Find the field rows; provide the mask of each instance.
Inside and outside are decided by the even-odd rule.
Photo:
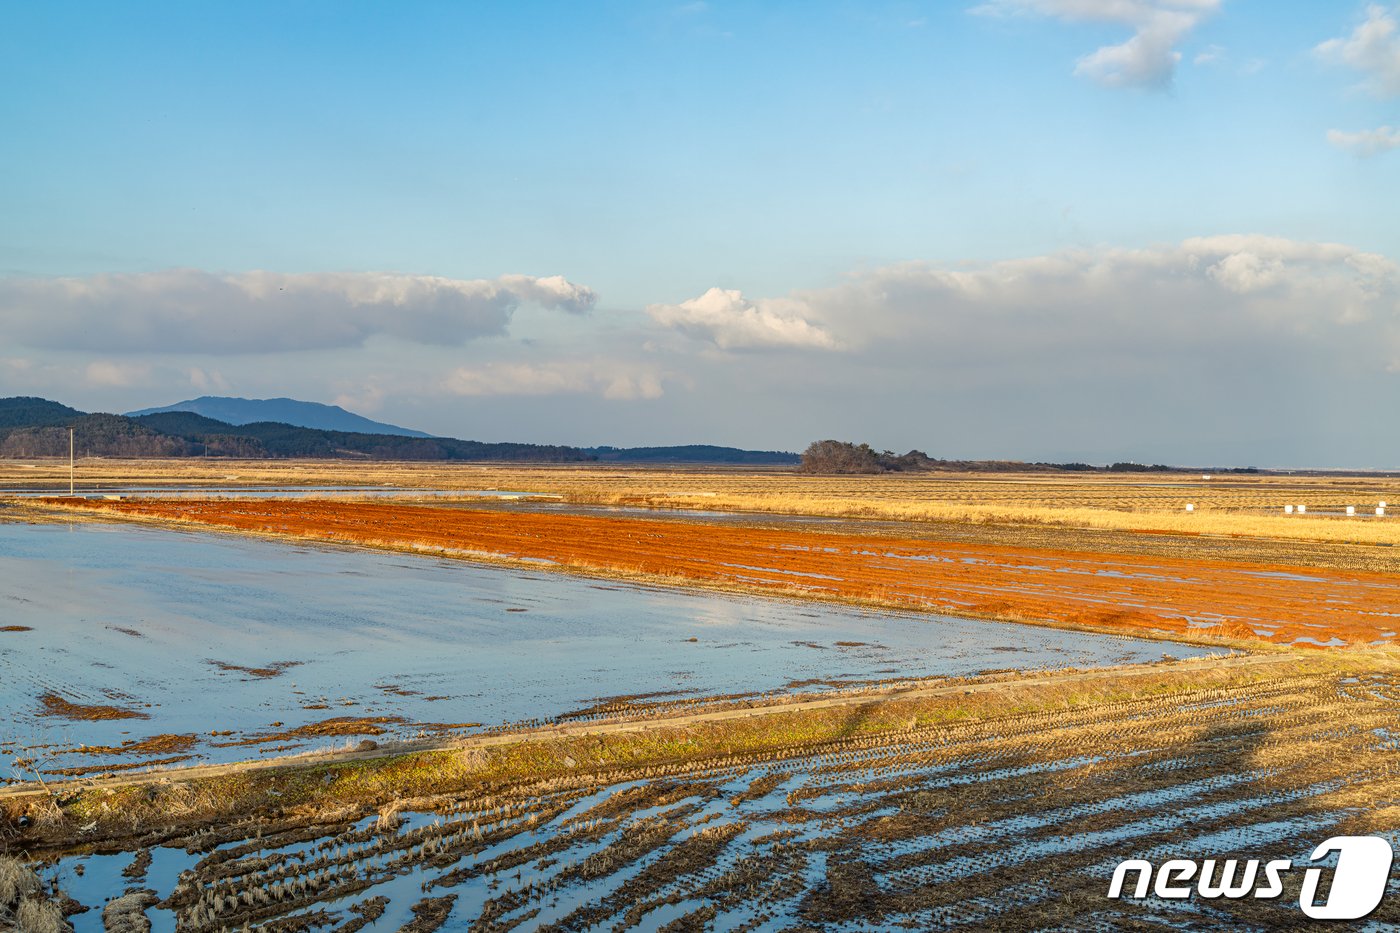
[[[430,808],[258,837],[224,831],[186,839],[187,850],[67,858],[57,871],[64,890],[84,901],[83,886],[127,867],[130,889],[146,892],[144,912],[177,916],[180,929],[355,930],[372,915],[368,929],[490,929],[846,930],[992,926],[1011,930],[1062,924],[1115,930],[1132,921],[1149,929],[1264,928],[1297,921],[1298,871],[1285,876],[1287,891],[1278,901],[1110,901],[1104,896],[1114,865],[1127,857],[1305,858],[1314,844],[1335,833],[1392,832],[1400,801],[1399,684],[1385,677],[1298,675],[1267,686],[1205,689],[1179,700],[1130,700],[1077,711],[1051,711],[893,736],[840,740],[798,756],[655,768],[601,778],[581,776],[505,791],[437,799]],[[1377,923],[1400,922],[1400,900],[1391,898],[1374,918]]]
[[[1381,500],[1400,505],[1400,479],[1378,475],[1285,475],[1219,474],[1206,481],[1201,474],[1007,473],[945,473],[826,476],[804,475],[790,468],[687,468],[602,465],[503,465],[387,462],[369,464],[328,461],[92,461],[80,464],[80,491],[91,492],[123,485],[316,485],[385,486],[431,490],[501,490],[557,496],[570,503],[779,513],[863,519],[1037,525],[1107,531],[1234,535],[1288,541],[1400,543],[1400,510],[1378,520],[1372,513]],[[66,488],[67,466],[54,461],[0,461],[0,489],[13,486]],[[1281,514],[1284,505],[1307,505],[1308,516]],[[1347,505],[1358,509],[1356,518],[1343,515]],[[1196,506],[1193,514],[1183,512],[1187,502]]]

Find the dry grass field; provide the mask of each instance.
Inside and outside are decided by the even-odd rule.
[[[1220,535],[1318,542],[1400,543],[1400,478],[1376,475],[1278,475],[1222,474],[1205,481],[1199,474],[889,474],[874,476],[808,476],[791,469],[585,465],[543,466],[391,462],[183,460],[146,461],[84,460],[78,464],[79,491],[92,492],[123,485],[280,485],[391,486],[432,490],[507,490],[558,497],[576,504],[757,512],[905,521],[1035,525],[1112,531]],[[50,461],[0,461],[0,487],[67,489],[67,463]],[[1397,506],[1386,518],[1377,519],[1373,511],[1380,500]],[[1306,505],[1307,515],[1283,515],[1284,505]],[[1358,509],[1355,517],[1344,516],[1347,505]]]

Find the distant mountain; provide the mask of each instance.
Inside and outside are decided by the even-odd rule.
[[[39,397],[0,398],[0,457],[67,457],[69,449],[69,427],[75,429],[75,449],[80,456],[115,457],[349,458],[377,460],[500,461],[786,465],[798,463],[797,454],[704,445],[631,448],[599,447],[586,450],[569,446],[514,443],[491,443],[431,436],[385,424],[382,430],[344,430],[310,427],[269,419],[275,415],[292,418],[297,410],[352,419],[351,424],[378,424],[335,407],[286,399],[254,400],[208,397],[127,415],[91,414]],[[263,420],[233,422],[210,415],[222,403],[231,403],[237,419],[264,413]],[[200,412],[184,406],[200,406]]]
[[[553,445],[491,443],[427,436],[327,430],[266,421],[236,425],[188,411],[166,411],[132,417],[108,414],[87,414],[48,400],[31,397],[0,398],[0,457],[67,457],[69,449],[69,428],[74,428],[77,453],[82,456],[117,457],[186,457],[197,456],[253,458],[305,457],[386,460],[435,460],[565,462],[589,461],[595,459],[578,448]]]
[[[336,406],[287,398],[255,399],[206,396],[161,407],[144,409],[126,413],[129,418],[171,412],[189,412],[232,425],[239,426],[261,422],[271,422],[321,430],[351,433],[391,435],[408,437],[427,438],[433,436],[426,433],[372,420]]]
[[[623,462],[745,464],[756,465],[788,465],[800,462],[800,456],[795,453],[776,451],[758,451],[709,445],[683,445],[679,446],[630,448],[602,447],[586,448],[585,452],[592,455],[601,461]]]

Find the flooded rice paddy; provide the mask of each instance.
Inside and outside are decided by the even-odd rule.
[[[69,776],[131,765],[220,762],[344,745],[372,735],[405,738],[556,717],[605,704],[619,695],[661,699],[777,693],[900,678],[970,675],[991,669],[1081,667],[1199,656],[1202,648],[1033,627],[633,586],[571,576],[364,550],[306,547],[249,538],[95,523],[0,523],[0,704],[7,712],[0,744],[0,777],[29,778],[34,770]]]
[[[1299,886],[1311,849],[1330,835],[1379,833],[1400,844],[1386,812],[1400,801],[1400,746],[1394,740],[1400,685],[1384,676],[1287,675],[1258,686],[1202,689],[1186,697],[1135,700],[926,729],[887,738],[846,739],[795,757],[648,770],[648,774],[572,778],[491,798],[469,795],[439,800],[431,811],[382,814],[276,833],[214,831],[136,853],[72,855],[42,870],[89,911],[72,917],[78,933],[104,929],[99,910],[118,892],[155,931],[256,930],[597,929],[803,931],[930,929],[1261,930],[1300,927]],[[1107,900],[1113,868],[1124,858],[1180,858],[1293,859],[1279,899]],[[1400,921],[1400,883],[1393,876],[1380,910],[1351,929],[1394,929]]]
[[[1284,645],[1386,644],[1400,614],[1400,592],[1394,574],[1166,555],[1138,555],[1067,549],[1073,538],[1034,546],[834,532],[823,529],[559,514],[515,510],[450,508],[418,503],[309,500],[133,500],[122,502],[82,501],[63,506],[86,513],[211,526],[341,544],[353,542],[448,554],[487,554],[632,575],[636,574],[828,599],[867,599],[885,606],[951,614],[1038,620],[1130,634],[1212,635]]]

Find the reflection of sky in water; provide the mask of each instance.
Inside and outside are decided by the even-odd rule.
[[[277,720],[289,728],[335,716],[401,715],[416,722],[489,724],[567,713],[598,697],[680,690],[700,694],[780,691],[792,680],[969,674],[988,669],[1120,663],[1203,653],[1186,646],[934,616],[875,612],[843,607],[661,589],[383,552],[306,547],[226,535],[110,525],[0,523],[0,625],[27,625],[34,631],[0,633],[0,703],[9,715],[2,741],[113,744],[164,732],[265,731]],[[151,719],[72,723],[37,715],[39,695],[52,691],[75,703],[131,705]],[[299,661],[278,677],[264,679],[215,667],[211,660],[253,668]],[[255,748],[201,749],[220,761],[258,754]],[[91,761],[68,755],[64,765]]]

